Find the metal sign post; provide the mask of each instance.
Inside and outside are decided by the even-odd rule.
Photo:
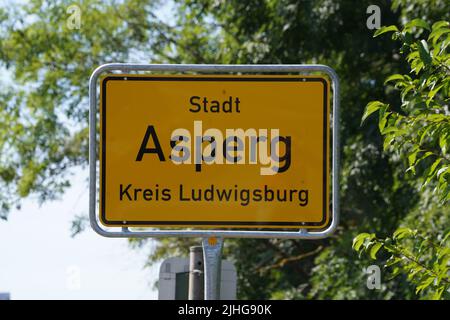
[[[189,287],[188,300],[202,300],[204,296],[204,265],[203,250],[202,246],[194,246],[190,248],[189,265]]]
[[[209,238],[203,238],[204,269],[205,279],[205,300],[220,300],[220,284],[221,274],[220,276],[221,268],[222,254],[223,242],[223,238],[209,237]]]
[[[221,256],[224,238],[322,239],[330,236],[336,230],[339,220],[339,79],[334,70],[326,65],[191,65],[110,63],[100,66],[92,73],[89,84],[89,151],[90,179],[89,217],[93,230],[102,236],[124,238],[173,237],[202,237],[205,271],[205,299],[218,299]],[[239,150],[238,132],[228,138],[227,129],[242,132],[245,139],[255,138],[256,144],[265,140],[268,144],[259,155],[251,153],[250,142],[244,151],[249,161],[237,166],[239,156],[220,159],[220,167],[215,165],[216,155],[223,151]],[[193,161],[183,158],[174,166],[177,145],[189,141],[210,142],[212,160],[205,160],[194,144],[190,153],[196,155]],[[236,199],[229,201],[206,198],[228,190]],[[219,152],[212,148],[212,141],[226,142]],[[268,150],[276,150],[266,163],[260,159]],[[246,193],[252,193],[252,203],[244,203]],[[237,144],[229,149],[228,141],[233,141]],[[97,173],[100,158],[100,180]],[[255,162],[268,167],[255,166]]]

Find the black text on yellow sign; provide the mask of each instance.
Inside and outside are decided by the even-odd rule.
[[[101,80],[101,94],[100,214],[102,223],[108,226],[172,226],[294,228],[325,228],[329,223],[329,85],[326,79],[319,77],[289,76],[178,76],[108,75]]]

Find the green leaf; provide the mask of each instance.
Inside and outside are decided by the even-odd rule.
[[[414,165],[416,161],[417,155],[420,151],[419,147],[418,146],[414,148],[412,152],[408,155],[408,161],[410,166],[412,166]]]
[[[362,233],[358,235],[353,239],[353,243],[352,248],[356,250],[356,251],[360,251],[359,250],[366,239],[369,239],[373,237],[374,236],[368,233]]]
[[[443,284],[442,286],[441,286],[436,290],[435,291],[432,296],[431,299],[434,300],[440,300],[442,295],[446,288]]]
[[[433,155],[433,152],[428,151],[426,152],[416,161],[415,165],[418,165],[418,163],[432,155]]]
[[[428,114],[425,119],[431,121],[445,121],[447,118],[447,116],[443,114]]]
[[[433,30],[442,28],[443,27],[448,27],[450,24],[448,21],[438,21],[434,23],[433,22],[432,28]]]
[[[404,75],[398,74],[394,74],[390,76],[385,80],[384,84],[386,85],[389,82],[397,80],[404,80]]]
[[[408,279],[409,281],[413,281],[413,279],[418,273],[422,271],[421,268],[415,268],[409,271],[411,272],[408,275]]]
[[[412,84],[404,88],[403,89],[401,93],[401,98],[403,103],[405,101],[407,96],[410,91],[415,89],[415,86]]]
[[[438,178],[444,173],[449,172],[450,174],[450,167],[448,166],[444,166],[442,167],[438,170],[436,175]]]
[[[441,149],[443,154],[446,154],[447,152],[447,141],[448,143],[447,135],[446,133],[442,133],[439,138],[439,145]]]
[[[406,59],[409,63],[413,63],[411,62],[419,57],[419,55],[418,51],[412,51],[412,52],[408,54]]]
[[[397,32],[399,31],[397,27],[395,25],[392,25],[388,26],[384,26],[379,29],[374,33],[373,37],[376,37],[382,34],[389,32]]]
[[[400,274],[401,270],[399,267],[394,267],[391,274],[391,278],[394,278]]]
[[[391,113],[392,112],[386,112],[388,105],[384,105],[380,108],[379,117],[379,124],[378,122],[379,129],[382,134],[384,134],[384,130],[386,126],[388,118]]]
[[[428,277],[420,283],[420,285],[416,287],[416,294],[420,293],[421,292],[431,285],[435,279],[434,277]]]
[[[385,138],[383,144],[383,150],[386,151],[387,151],[390,146],[395,139],[395,135],[393,134],[392,134],[385,136]]]
[[[433,164],[430,169],[430,170],[429,174],[432,175],[436,172],[436,169],[438,165],[439,165],[442,160],[442,158],[438,158]]]
[[[385,267],[389,267],[394,265],[402,261],[402,259],[398,257],[392,256],[386,261]]]
[[[427,136],[428,132],[433,128],[433,125],[430,125],[422,129],[423,130],[420,134],[420,137],[419,144],[423,144],[422,143]]]
[[[446,234],[441,242],[444,246],[444,244],[448,239],[450,239],[450,231],[448,232],[446,233],[448,234]]]
[[[413,234],[414,232],[410,228],[402,227],[400,228],[399,228],[394,232],[393,237],[396,240],[400,240]]]
[[[374,260],[376,259],[376,255],[380,248],[383,246],[382,243],[378,242],[374,244],[370,250],[370,257]]]
[[[422,61],[425,65],[427,65],[431,64],[432,60],[431,56],[429,51],[427,42],[425,40],[421,40],[418,44],[418,48],[420,57]]]
[[[439,85],[429,92],[427,96],[428,100],[428,103],[432,100],[437,93],[444,85],[445,84],[440,84],[442,85]]]
[[[429,30],[431,30],[430,26],[429,25],[426,21],[417,18],[409,22],[405,25],[404,30],[409,30],[414,27],[417,27]]]
[[[386,105],[385,104],[379,101],[372,101],[367,104],[363,115],[362,117],[361,124],[362,125],[367,118],[369,116],[373,113],[377,111],[382,107]]]
[[[450,32],[450,29],[448,28],[443,28],[439,29],[433,30],[434,31],[430,34],[428,39],[432,41],[433,45],[437,44],[436,43],[442,35],[443,35]]]
[[[435,160],[435,161],[429,169],[427,176],[427,178],[425,182],[423,183],[422,188],[426,186],[434,177],[438,166],[441,163],[442,159],[443,158],[439,158]]]

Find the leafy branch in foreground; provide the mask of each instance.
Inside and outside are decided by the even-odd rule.
[[[428,23],[419,19],[415,19],[405,25],[401,31],[395,26],[390,26],[379,29],[374,37],[393,31],[392,39],[402,41],[401,51],[410,67],[410,74],[394,74],[386,79],[385,84],[391,86],[400,92],[400,105],[395,107],[380,101],[372,101],[367,105],[362,118],[362,122],[378,111],[378,128],[384,139],[384,150],[394,158],[405,162],[405,172],[418,182],[419,191],[431,190],[433,196],[431,201],[445,206],[450,199],[450,158],[449,154],[450,140],[450,113],[449,109],[450,77],[450,56],[448,49],[450,42],[450,33],[449,22],[445,21],[436,22],[430,27]],[[416,287],[415,292],[425,298],[439,299],[448,297],[450,285],[449,267],[450,263],[450,250],[448,242],[450,235],[448,229],[444,232],[445,236],[438,236],[438,241],[433,241],[426,230],[400,228],[390,237],[383,239],[377,238],[375,234],[361,233],[353,239],[353,249],[360,253],[365,252],[373,259],[377,259],[377,254],[381,249],[389,256],[384,266],[392,270],[393,277],[402,274]]]
[[[419,231],[406,228],[400,228],[394,232],[393,236],[382,239],[377,238],[374,234],[362,233],[353,239],[353,249],[357,251],[361,254],[366,252],[373,260],[377,259],[377,254],[382,250],[388,257],[385,263],[385,267],[391,269],[391,276],[394,277],[403,274],[407,275],[407,279],[415,285],[416,289],[416,294],[420,294],[425,298],[438,299],[450,297],[450,245],[449,247],[450,231],[437,243],[425,236],[420,235]]]
[[[400,91],[401,104],[397,107],[378,101],[372,101],[367,105],[362,118],[363,123],[372,113],[378,112],[379,118],[378,125],[380,132],[384,138],[384,150],[401,156],[406,154],[407,164],[406,172],[410,172],[420,179],[422,189],[431,184],[435,192],[444,203],[450,200],[450,157],[449,153],[450,141],[450,116],[449,112],[450,74],[450,55],[447,50],[450,43],[450,30],[448,21],[435,22],[431,28],[422,20],[416,19],[408,23],[401,32],[394,26],[381,28],[376,32],[375,36],[394,31],[392,38],[402,42],[401,52],[405,55],[411,70],[409,74],[394,74],[386,79],[385,85],[392,84],[396,90]],[[414,39],[412,31],[418,29],[429,34],[427,39]]]

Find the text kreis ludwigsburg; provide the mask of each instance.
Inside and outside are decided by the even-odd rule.
[[[279,130],[275,128],[263,128],[259,129],[251,128],[228,128],[223,131],[217,128],[208,128],[204,130],[202,120],[194,120],[192,132],[186,128],[177,128],[172,131],[168,145],[171,148],[169,158],[175,165],[188,164],[195,164],[195,170],[199,172],[202,168],[202,164],[211,165],[216,164],[220,165],[225,164],[261,164],[260,175],[273,175],[287,171],[291,163],[291,136],[281,136]],[[238,113],[242,112],[241,99],[231,96],[223,101],[213,100],[206,97],[192,96],[189,100],[189,112],[196,113],[200,112],[209,113]],[[166,154],[157,132],[157,127],[153,124],[148,124],[146,129],[136,157],[136,161],[144,161],[147,156],[156,155],[160,161],[166,161]]]

